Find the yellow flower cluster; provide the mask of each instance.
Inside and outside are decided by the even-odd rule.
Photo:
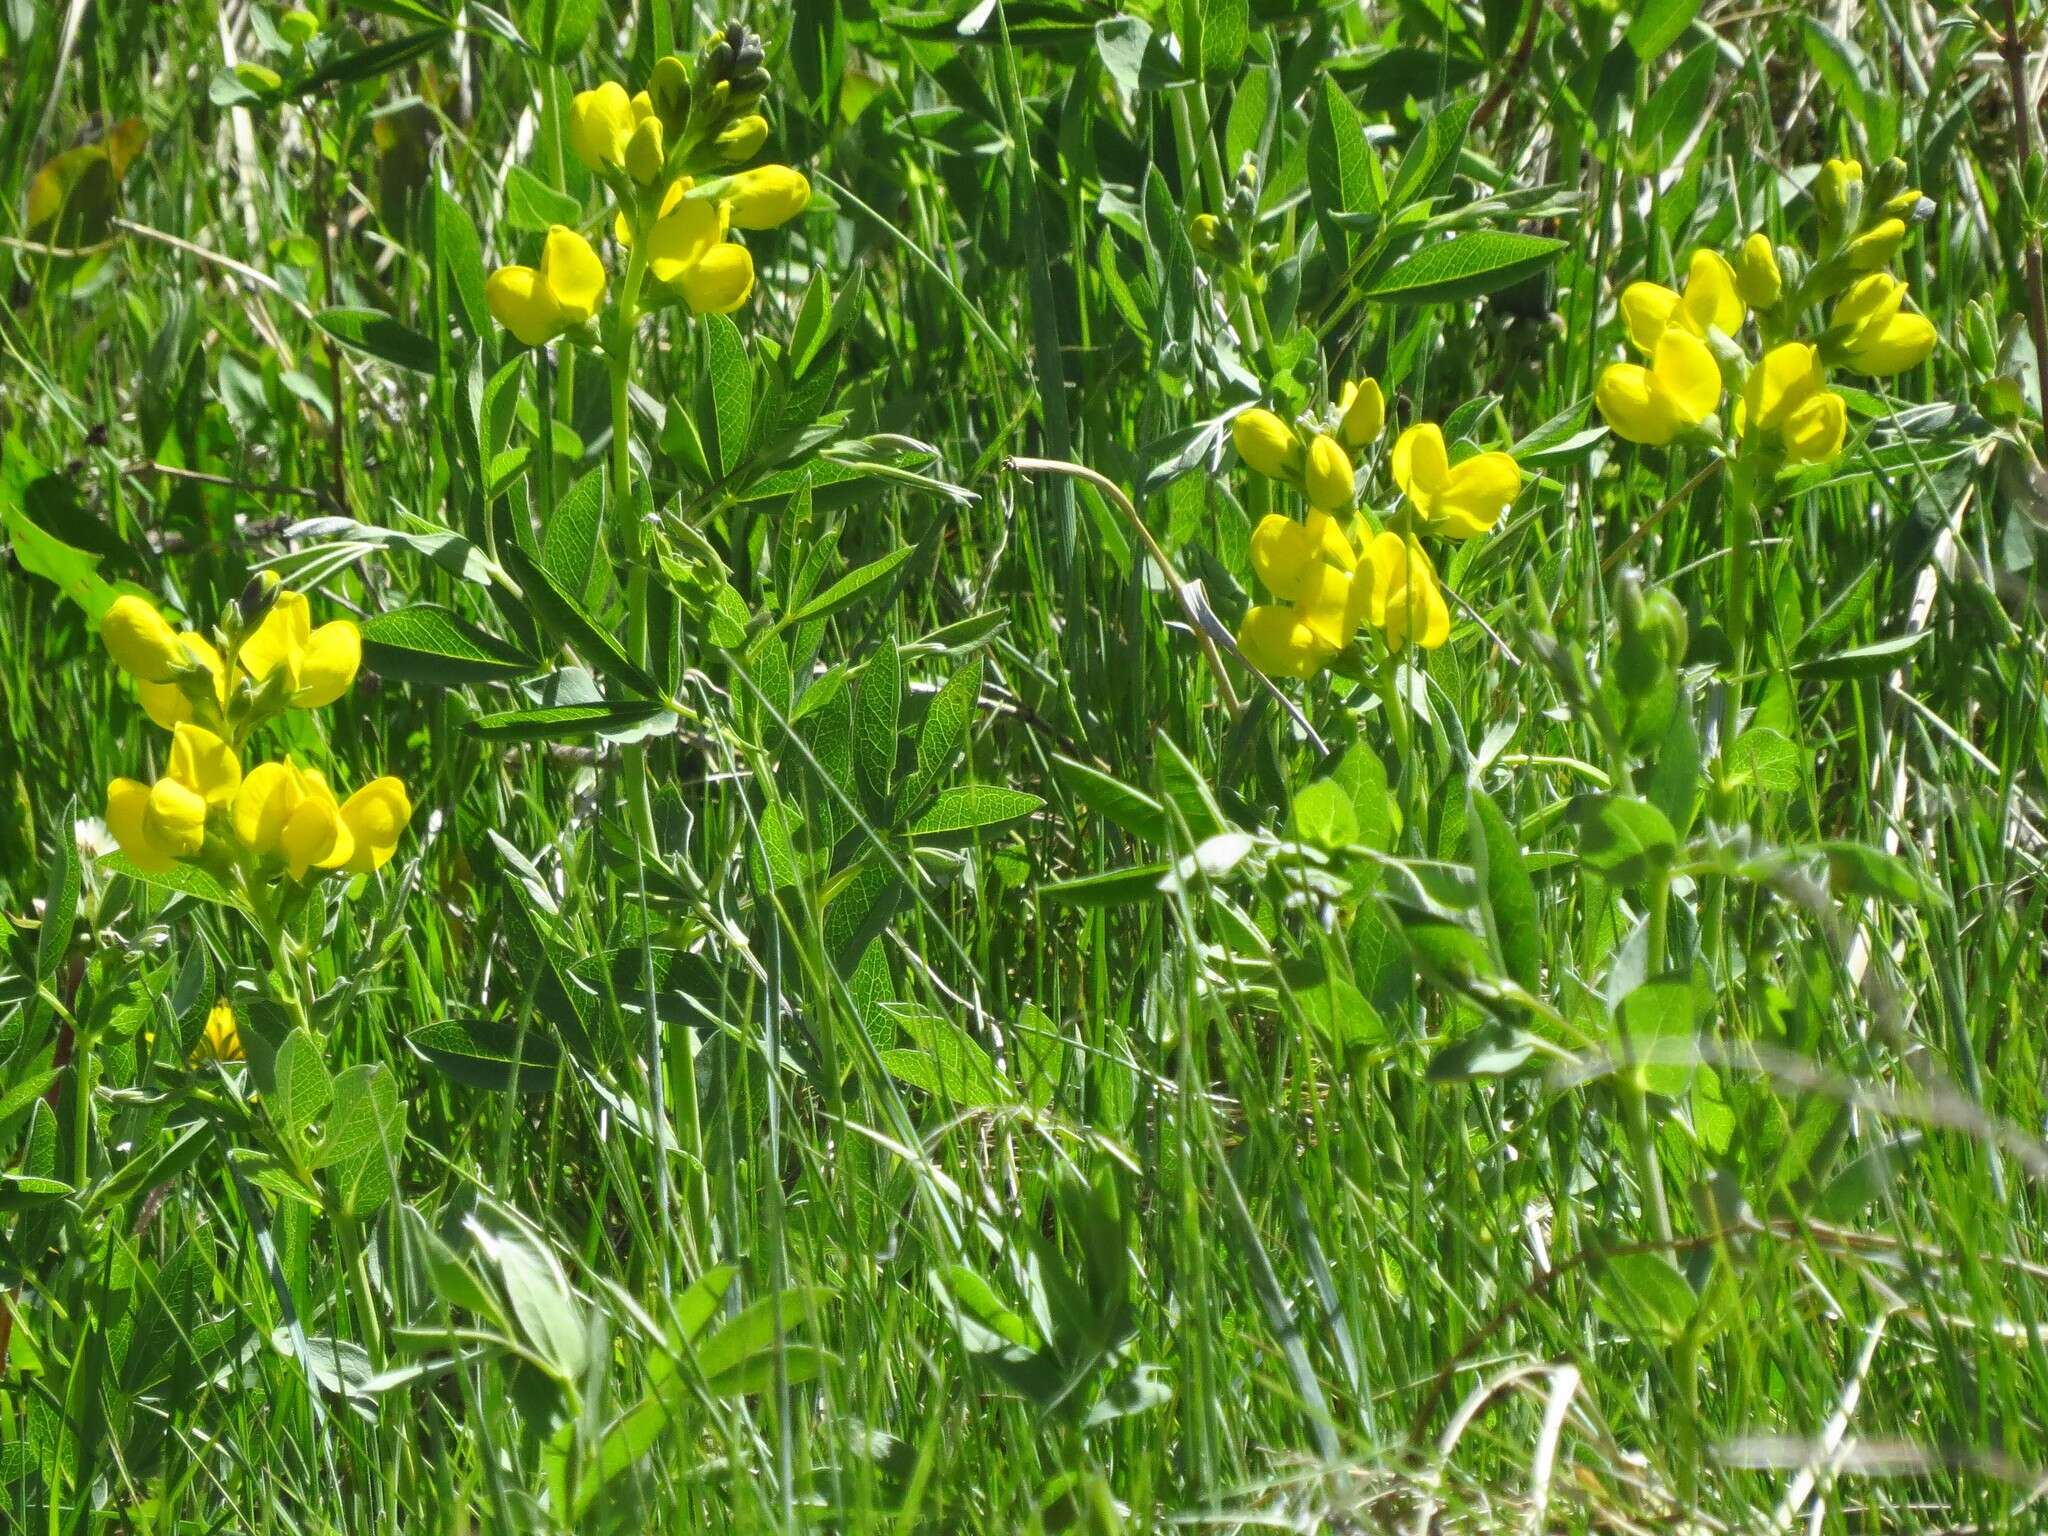
[[[798,216],[810,202],[811,189],[805,176],[784,164],[731,170],[760,151],[770,131],[766,118],[752,110],[767,82],[758,37],[736,26],[709,42],[695,69],[673,54],[658,61],[647,88],[632,94],[614,80],[575,95],[569,109],[567,139],[578,159],[607,185],[615,200],[614,235],[622,250],[640,246],[629,265],[629,309],[639,305],[638,274],[651,276],[657,300],[683,304],[696,313],[732,313],[745,303],[754,285],[754,262],[747,248],[726,239],[732,230],[770,230]],[[539,267],[503,266],[487,280],[486,297],[494,317],[523,344],[538,347],[580,328],[597,316],[607,288],[607,269],[589,240],[575,229],[556,224],[546,235]]]
[[[1308,679],[1345,649],[1368,623],[1380,632],[1390,652],[1411,643],[1433,650],[1449,638],[1449,610],[1432,564],[1417,536],[1423,532],[1463,540],[1489,532],[1520,490],[1521,473],[1511,455],[1483,452],[1452,464],[1441,429],[1422,422],[1403,431],[1390,456],[1392,478],[1405,500],[1384,526],[1359,514],[1352,454],[1371,447],[1385,429],[1385,400],[1377,380],[1347,383],[1327,422],[1303,429],[1260,407],[1243,411],[1232,422],[1237,455],[1253,470],[1300,490],[1310,505],[1303,520],[1269,513],[1253,532],[1250,552],[1254,568],[1275,601],[1250,608],[1237,635],[1240,649],[1251,664],[1269,674]]]
[[[313,627],[307,596],[259,580],[229,611],[215,637],[174,630],[152,603],[131,593],[117,598],[103,615],[99,631],[110,656],[136,683],[139,698],[151,720],[172,733],[167,768],[153,783],[118,777],[108,785],[105,820],[120,849],[139,870],[158,872],[188,860],[219,871],[238,868],[245,877],[279,866],[300,882],[314,869],[349,874],[373,872],[390,858],[412,810],[401,780],[382,776],[340,801],[319,773],[284,759],[242,770],[241,748],[258,724],[287,709],[315,709],[333,703],[349,691],[361,662],[361,636],[356,624],[344,618]]]
[[[1930,207],[1918,189],[1904,187],[1905,167],[1895,160],[1880,168],[1872,206],[1865,208],[1863,168],[1855,161],[1829,160],[1814,185],[1820,213],[1820,245],[1810,263],[1797,251],[1776,249],[1761,231],[1748,236],[1733,263],[1711,249],[1693,252],[1682,292],[1646,281],[1630,284],[1619,304],[1630,344],[1647,362],[1611,364],[1601,375],[1594,396],[1602,417],[1619,438],[1659,447],[1690,438],[1719,439],[1718,412],[1730,383],[1739,393],[1731,425],[1747,447],[1779,464],[1823,463],[1840,453],[1847,434],[1847,404],[1826,386],[1829,365],[1872,376],[1889,376],[1917,366],[1935,350],[1936,332],[1926,317],[1906,309],[1907,285],[1883,269],[1900,248],[1909,225]],[[1815,340],[1797,339],[1808,312],[1833,301],[1826,326]],[[1753,362],[1739,338],[1754,313],[1760,353]]]

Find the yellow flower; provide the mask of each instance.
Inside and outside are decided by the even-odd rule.
[[[241,769],[229,743],[210,731],[188,722],[174,726],[168,772],[151,785],[120,777],[109,784],[105,821],[119,848],[140,868],[154,871],[168,868],[176,859],[198,853],[203,845],[209,812],[233,803],[242,784]]]
[[[1738,290],[1735,271],[1719,253],[1702,248],[1693,253],[1683,294],[1656,283],[1636,282],[1625,289],[1619,301],[1630,340],[1640,353],[1648,356],[1665,330],[1674,324],[1703,339],[1712,328],[1732,337],[1741,328],[1745,314],[1744,301]]]
[[[320,775],[288,761],[261,764],[247,775],[234,802],[232,818],[236,837],[257,857],[281,856],[294,880],[303,880],[311,868],[342,869],[356,854],[354,839],[331,790]]]
[[[1313,677],[1333,654],[1298,616],[1294,607],[1283,605],[1260,605],[1249,609],[1237,635],[1238,646],[1247,662],[1265,674],[1306,680]]]
[[[1419,515],[1434,532],[1453,538],[1471,538],[1488,532],[1520,491],[1520,469],[1510,455],[1497,451],[1478,454],[1452,467],[1441,431],[1434,423],[1418,423],[1404,431],[1392,450],[1392,476]]]
[[[1933,352],[1937,341],[1935,329],[1923,315],[1902,310],[1907,285],[1887,273],[1877,272],[1858,280],[1837,302],[1831,317],[1829,343],[1843,365],[1870,376],[1889,376],[1919,365]]]
[[[1839,217],[1846,211],[1852,194],[1860,191],[1863,178],[1863,170],[1860,162],[1852,159],[1844,160],[1831,158],[1824,163],[1817,184],[1817,199],[1822,209],[1832,216]]]
[[[166,683],[191,663],[177,633],[150,602],[130,593],[117,597],[100,619],[100,636],[114,662],[142,683]]]
[[[744,247],[725,241],[728,220],[725,206],[703,198],[684,198],[690,182],[682,178],[665,194],[660,215],[647,236],[648,270],[655,280],[697,313],[729,313],[739,308],[751,294],[754,278],[752,258]]]
[[[1279,514],[1268,514],[1255,529],[1250,544],[1251,560],[1263,583],[1276,597],[1290,601],[1299,597],[1313,565],[1324,562],[1347,572],[1356,567],[1356,556],[1349,541],[1333,517],[1314,510],[1303,523]]]
[[[1767,310],[1776,304],[1782,292],[1782,274],[1773,246],[1765,234],[1758,232],[1749,236],[1742,246],[1735,269],[1738,295],[1754,310]]]
[[[287,699],[292,706],[307,709],[322,707],[341,697],[350,686],[360,665],[361,641],[359,628],[350,620],[333,620],[315,629],[310,625],[310,604],[304,592],[280,591],[269,614],[240,648],[240,662],[259,686],[282,668]]]
[[[1899,249],[1906,235],[1906,226],[1901,219],[1895,217],[1886,219],[1851,242],[1845,254],[1845,260],[1852,271],[1874,272],[1886,266]]]
[[[660,118],[651,115],[640,118],[632,133],[624,152],[624,164],[628,174],[638,185],[651,186],[660,176],[665,162],[664,130]]]
[[[1319,433],[1311,442],[1307,456],[1304,485],[1311,504],[1319,510],[1332,512],[1349,510],[1353,501],[1353,466],[1337,439]]]
[[[587,240],[575,231],[557,224],[547,233],[539,268],[508,266],[494,271],[486,285],[487,302],[494,318],[526,346],[540,346],[592,318],[603,298],[607,279],[602,262]]]
[[[1341,415],[1339,433],[1345,445],[1354,450],[1364,447],[1379,437],[1385,425],[1385,401],[1380,387],[1375,379],[1368,377],[1360,381],[1345,383],[1339,402]]]
[[[1825,378],[1816,346],[1791,341],[1770,350],[1752,369],[1745,387],[1741,424],[1744,429],[1777,435],[1788,459],[1794,462],[1822,462],[1840,451],[1846,432],[1846,407],[1841,397],[1825,390]]]
[[[572,150],[587,168],[597,173],[621,167],[636,122],[632,102],[622,85],[609,81],[592,90],[575,94],[570,105],[568,136]]]
[[[159,683],[143,681],[137,684],[138,699],[151,720],[161,728],[171,730],[179,723],[194,719],[192,699],[178,682]],[[178,640],[190,661],[210,674],[217,709],[225,709],[229,680],[222,659],[213,645],[197,632],[187,631],[178,635]]]
[[[726,126],[716,137],[714,143],[721,160],[728,164],[736,164],[750,158],[758,152],[768,137],[769,125],[765,117],[755,114],[737,119]]]
[[[1636,444],[1662,446],[1707,420],[1718,407],[1722,394],[1722,378],[1714,356],[1706,344],[1682,328],[1672,327],[1657,341],[1649,368],[1630,363],[1617,363],[1604,370],[1596,386],[1595,401],[1603,417],[1617,436]]]
[[[1292,430],[1275,413],[1255,407],[1239,413],[1232,422],[1233,443],[1240,458],[1255,471],[1270,478],[1283,479],[1293,474],[1302,459],[1302,449]]]
[[[803,211],[811,197],[811,186],[802,174],[787,166],[770,164],[738,172],[729,179],[720,195],[728,210],[731,224],[744,230],[769,230],[791,220]]]
[[[388,774],[360,787],[340,808],[340,817],[354,840],[354,856],[343,866],[347,873],[368,873],[380,868],[393,856],[398,841],[412,813],[412,806],[402,781]]]
[[[190,1060],[194,1066],[210,1061],[227,1063],[243,1061],[245,1056],[239,1037],[237,1021],[231,1005],[225,1000],[219,1000],[211,1009],[201,1036],[192,1049]]]
[[[1449,611],[1429,559],[1415,541],[1387,531],[1377,536],[1367,547],[1364,565],[1372,569],[1371,621],[1384,630],[1388,647],[1397,652],[1411,641],[1423,649],[1437,649],[1448,640],[1450,622]]]

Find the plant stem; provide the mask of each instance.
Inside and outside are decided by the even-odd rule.
[[[2027,185],[2028,169],[2036,153],[2031,89],[2029,84],[2025,43],[2021,37],[2016,0],[2005,0],[2006,25],[1998,43],[2006,66],[2015,126],[2015,145],[2021,189]],[[2048,413],[2048,285],[2044,285],[2043,254],[2040,236],[2033,224],[2036,210],[2022,205],[2022,217],[2025,227],[2023,260],[2027,292],[2027,319],[2036,360],[2038,401],[2041,410]]]

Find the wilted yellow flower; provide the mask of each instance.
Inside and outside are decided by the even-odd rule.
[[[131,593],[117,597],[100,619],[100,636],[114,662],[142,683],[166,683],[191,663],[179,636],[152,603]]]
[[[623,86],[609,80],[593,90],[577,93],[572,100],[569,114],[568,137],[572,150],[587,168],[599,174],[623,166],[628,143],[636,125],[632,102]]]
[[[739,308],[750,295],[755,277],[751,254],[742,246],[726,241],[727,219],[725,205],[702,198],[685,198],[691,180],[682,177],[665,194],[660,213],[647,237],[648,269],[655,281],[698,313],[729,313]]]
[[[1907,285],[1887,273],[1879,272],[1864,277],[1850,287],[1835,304],[1825,345],[1841,364],[1867,375],[1888,376],[1919,365],[1933,352],[1938,338],[1932,323],[1921,314],[1902,310]]]
[[[246,1058],[239,1038],[238,1025],[232,1006],[225,1000],[219,1000],[211,1009],[201,1036],[192,1049],[190,1059],[193,1066],[209,1061],[226,1063],[239,1062]]]
[[[1310,444],[1306,460],[1304,487],[1312,506],[1324,512],[1348,511],[1353,501],[1353,467],[1343,448],[1334,437],[1319,433]]]
[[[1733,267],[1717,252],[1701,248],[1693,253],[1683,294],[1659,284],[1641,281],[1629,285],[1621,296],[1620,305],[1631,343],[1647,357],[1667,328],[1676,325],[1703,339],[1712,328],[1732,337],[1742,326],[1745,310]]]
[[[1737,292],[1744,303],[1754,310],[1767,310],[1776,304],[1782,292],[1782,272],[1774,249],[1766,234],[1752,233],[1743,244],[1735,267]]]
[[[1744,430],[1775,434],[1793,462],[1819,462],[1834,456],[1841,448],[1846,432],[1846,407],[1840,396],[1827,391],[1817,348],[1807,343],[1789,342],[1772,349],[1752,369],[1745,387],[1741,423]]]
[[[1385,405],[1383,393],[1376,379],[1368,377],[1360,381],[1345,383],[1339,401],[1341,416],[1339,433],[1346,446],[1354,450],[1361,449],[1377,439],[1385,426]]]
[[[137,681],[137,695],[145,711],[154,723],[167,730],[194,718],[193,701],[180,683]],[[210,674],[216,708],[225,709],[229,680],[222,659],[214,646],[197,632],[187,631],[178,635],[178,640],[190,661]]]
[[[1271,411],[1254,407],[1239,413],[1232,422],[1233,443],[1240,458],[1252,469],[1271,478],[1284,479],[1294,473],[1302,458],[1301,446],[1289,426]]]
[[[229,743],[213,733],[189,722],[174,726],[168,772],[151,785],[120,777],[109,784],[105,821],[118,846],[138,867],[147,870],[166,870],[176,859],[198,853],[203,845],[209,812],[232,804],[242,783],[240,766]]]
[[[1705,422],[1716,410],[1722,397],[1722,376],[1711,350],[1705,343],[1682,328],[1672,327],[1658,340],[1649,368],[1630,363],[1617,363],[1604,370],[1595,388],[1595,402],[1608,425],[1620,438],[1639,444],[1661,446]]]
[[[1372,576],[1370,619],[1384,630],[1387,646],[1396,652],[1411,642],[1423,649],[1437,649],[1449,638],[1450,614],[1429,558],[1415,541],[1386,531],[1370,542],[1362,570],[1369,566]]]
[[[526,346],[541,346],[592,318],[602,300],[607,280],[603,264],[589,242],[573,229],[557,224],[546,235],[539,269],[519,265],[503,267],[494,272],[486,284],[487,302],[494,318]]]
[[[719,196],[728,210],[731,226],[746,230],[769,230],[798,216],[810,202],[811,189],[806,177],[789,166],[771,164],[738,172],[727,181]]]
[[[304,592],[280,591],[269,614],[242,646],[238,656],[242,665],[259,686],[282,668],[287,699],[293,707],[312,709],[330,704],[347,692],[359,668],[361,653],[360,629],[352,620],[333,620],[314,629],[310,622],[310,604]]]
[[[1404,431],[1392,450],[1392,476],[1423,521],[1436,533],[1463,540],[1489,532],[1519,492],[1522,476],[1512,456],[1497,451],[1478,454],[1452,466],[1440,428],[1433,423],[1418,423]]]

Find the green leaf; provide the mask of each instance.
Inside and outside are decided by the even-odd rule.
[[[1440,194],[1464,144],[1467,128],[1478,104],[1476,98],[1463,97],[1426,116],[1422,127],[1397,169],[1387,200],[1389,207],[1397,212],[1418,200]]]
[[[894,785],[897,764],[901,681],[901,662],[893,631],[884,635],[876,652],[864,668],[857,691],[853,756],[858,782],[873,803],[887,805]]]
[[[1037,888],[1037,895],[1047,902],[1090,910],[1156,901],[1162,896],[1160,883],[1174,867],[1168,862],[1156,862],[1139,866],[1102,872],[1061,881],[1042,883]]]
[[[995,1067],[987,1051],[954,1022],[930,1010],[906,1003],[884,1003],[881,1010],[916,1042],[916,1050],[886,1050],[879,1053],[884,1066],[896,1079],[942,1099],[955,1108],[996,1108],[1016,1102],[1015,1092]]]
[[[1870,115],[1870,66],[1860,49],[1812,15],[1801,15],[1799,19],[1802,43],[1807,57],[1835,97],[1858,123],[1867,123]]]
[[[1593,1308],[1611,1323],[1632,1333],[1658,1336],[1673,1342],[1683,1333],[1697,1306],[1697,1298],[1683,1275],[1671,1259],[1660,1253],[1633,1253],[1606,1261],[1599,1268],[1599,1284],[1593,1291]]]
[[[1626,41],[1638,60],[1648,62],[1676,42],[1689,26],[1700,8],[1701,0],[1640,0],[1626,33]]]
[[[1055,754],[1050,760],[1054,776],[1072,797],[1141,841],[1158,842],[1165,836],[1164,806],[1154,797],[1073,759]]]
[[[1474,867],[1482,887],[1491,930],[1507,975],[1532,994],[1539,989],[1543,960],[1543,924],[1534,889],[1515,830],[1488,794],[1475,783],[1467,784],[1467,834],[1471,842]]]
[[[934,787],[965,742],[978,702],[982,676],[982,663],[978,654],[953,673],[932,700],[918,734],[915,751],[915,767],[899,799],[900,808],[912,807]]]
[[[539,562],[558,590],[583,604],[590,592],[606,502],[608,472],[602,466],[586,472],[557,503],[548,516],[542,538]]]
[[[481,1019],[448,1018],[419,1027],[406,1036],[408,1046],[454,1082],[500,1094],[512,1086],[516,1069],[518,1090],[527,1093],[546,1093],[552,1089],[560,1062],[559,1048],[536,1028],[529,1028],[522,1043],[514,1025]]]
[[[369,80],[394,71],[418,57],[442,46],[451,34],[446,27],[432,27],[334,56],[311,74],[291,84],[290,91],[301,98],[326,85]]]
[[[437,353],[432,340],[379,310],[354,307],[332,307],[319,311],[314,318],[323,331],[349,348],[402,368],[429,375],[436,371]]]
[[[652,701],[623,701],[535,707],[491,714],[468,721],[467,729],[478,736],[503,740],[570,740],[595,734],[627,731],[666,713],[666,706]]]
[[[143,871],[125,855],[118,852],[100,857],[98,867],[105,871],[123,876],[149,886],[221,905],[240,907],[239,899],[212,874],[196,865],[176,864],[163,871]]]
[[[753,372],[737,326],[726,316],[713,314],[702,317],[705,362],[710,378],[720,474],[730,476],[744,457],[752,411]]]
[[[554,224],[576,225],[581,222],[581,208],[575,200],[549,187],[532,173],[515,165],[507,174],[505,185],[505,223],[515,229],[544,235]]]
[[[446,275],[448,288],[464,330],[472,340],[481,341],[491,334],[481,242],[470,214],[445,188],[435,185],[433,203],[435,256]]]
[[[1646,801],[1621,795],[1581,795],[1572,804],[1572,816],[1581,832],[1581,859],[1588,868],[1622,885],[1644,882],[1668,867],[1676,852],[1677,836],[1665,815]]]
[[[915,553],[916,546],[906,544],[844,576],[825,591],[811,598],[783,619],[782,627],[819,620],[850,606],[872,587],[885,580]]]
[[[1706,114],[1719,56],[1720,43],[1711,37],[1692,50],[1660,84],[1636,116],[1631,131],[1632,156],[1637,173],[1647,175],[1661,171],[1674,162]]]
[[[314,1155],[315,1166],[327,1170],[329,1188],[341,1211],[354,1219],[374,1212],[391,1196],[394,1170],[405,1139],[406,1113],[393,1072],[382,1064],[366,1063],[349,1068],[333,1080],[332,1108]]]
[[[778,1354],[790,1380],[800,1382],[814,1376],[825,1358],[814,1347],[790,1342],[790,1335],[809,1327],[833,1294],[825,1288],[796,1288],[762,1298],[742,1310],[716,1331],[697,1351],[697,1364],[714,1396],[729,1397],[769,1390],[775,1382]]]
[[[1622,1054],[1626,1060],[1636,1063],[1642,1085],[1651,1091],[1672,1098],[1686,1093],[1696,1066],[1694,1045],[1699,1013],[1699,994],[1689,973],[1652,977],[1628,992],[1618,1010]]]
[[[1356,236],[1337,221],[1339,215],[1379,212],[1384,194],[1373,150],[1365,139],[1363,120],[1333,75],[1325,71],[1320,77],[1319,108],[1309,128],[1307,170],[1312,204],[1325,247],[1347,265]]]
[[[1830,888],[1838,895],[1871,896],[1911,906],[1947,907],[1949,898],[1939,885],[1920,876],[1912,866],[1899,856],[1847,840],[1828,840],[1818,845],[1828,861]]]
[[[1902,665],[1907,657],[1930,637],[1931,630],[1918,630],[1831,655],[1797,663],[1794,670],[1800,675],[1831,679],[1854,679],[1882,674]]]
[[[1294,797],[1289,814],[1290,826],[1295,837],[1304,842],[1326,849],[1344,848],[1358,840],[1360,829],[1354,804],[1347,790],[1331,778],[1311,782]]]
[[[1566,248],[1566,241],[1506,231],[1479,231],[1456,235],[1428,246],[1396,264],[1366,290],[1367,296],[1386,303],[1407,304],[1456,301],[1482,296],[1510,286],[1552,265]]]
[[[1729,744],[1724,763],[1725,772],[1732,779],[1746,779],[1767,792],[1785,794],[1796,792],[1805,781],[1806,754],[1782,733],[1769,727],[1751,727]]]
[[[591,35],[602,7],[602,0],[528,0],[526,20],[527,34],[534,39],[541,57],[551,64],[560,64],[580,52]],[[551,34],[546,24],[552,21]]]
[[[416,684],[446,687],[507,681],[533,673],[539,665],[510,644],[486,632],[451,610],[432,604],[417,604],[371,616],[361,624],[364,663],[380,676]]]
[[[53,981],[68,950],[76,922],[81,885],[81,871],[77,840],[71,831],[75,821],[76,802],[70,802],[58,820],[53,852],[46,879],[43,915],[37,937],[35,971],[37,981],[47,984]]]
[[[525,604],[546,631],[558,639],[569,642],[591,666],[641,696],[659,696],[660,690],[651,676],[630,659],[610,629],[602,626],[585,610],[578,596],[565,591],[540,563],[514,542],[500,548],[501,560],[519,583]]]
[[[1426,1069],[1426,1080],[1440,1083],[1508,1076],[1520,1070],[1534,1053],[1536,1042],[1534,1037],[1507,1024],[1496,1022],[1485,1026],[1441,1048],[1432,1055]]]
[[[333,1098],[333,1084],[318,1043],[303,1026],[292,1029],[271,1057],[268,1073],[259,1074],[259,1086],[264,1093],[272,1123],[290,1139],[298,1138],[327,1110]],[[266,1075],[271,1080],[266,1084],[260,1080]]]
[[[1201,0],[1201,72],[1206,76],[1235,76],[1243,66],[1250,35],[1251,20],[1249,0]]]
[[[1037,795],[997,786],[967,785],[943,791],[932,806],[909,827],[910,836],[929,836],[964,831],[1009,822],[1038,811],[1045,802]]]

